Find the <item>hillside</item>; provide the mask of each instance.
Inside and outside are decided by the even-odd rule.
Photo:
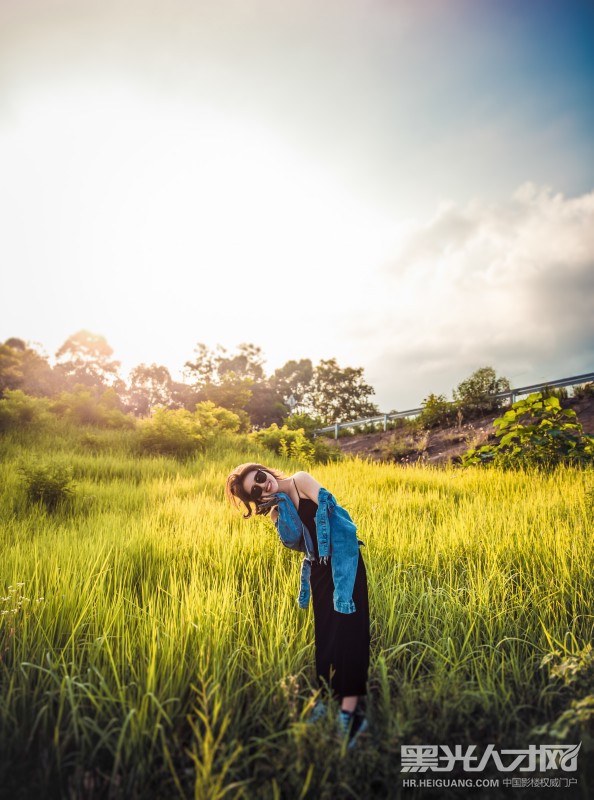
[[[408,429],[400,429],[383,432],[342,437],[338,439],[338,445],[345,454],[381,461],[392,461],[396,463],[415,463],[419,461],[429,464],[445,464],[459,457],[471,447],[476,447],[495,440],[493,420],[502,414],[502,410],[489,415],[450,426],[414,432]],[[563,407],[574,409],[585,432],[594,435],[594,397],[576,399],[574,398],[562,401]]]

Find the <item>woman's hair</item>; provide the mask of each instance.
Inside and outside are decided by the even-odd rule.
[[[236,508],[241,509],[241,502],[246,507],[247,513],[243,515],[247,520],[254,512],[253,506],[255,506],[255,514],[257,515],[270,513],[270,506],[262,506],[259,502],[254,500],[245,490],[243,485],[245,477],[252,471],[262,470],[272,475],[277,479],[281,479],[286,477],[283,472],[273,469],[258,463],[245,463],[235,468],[227,478],[225,492],[228,499]]]

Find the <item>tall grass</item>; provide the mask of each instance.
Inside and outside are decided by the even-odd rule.
[[[365,542],[372,615],[372,659],[368,703],[371,732],[354,753],[345,758],[329,723],[310,730],[303,722],[314,687],[312,614],[296,607],[299,556],[282,548],[268,520],[244,520],[224,503],[223,486],[227,471],[250,455],[223,447],[188,462],[129,456],[115,433],[98,444],[77,441],[4,440],[0,478],[1,570],[0,613],[0,785],[9,797],[130,798],[282,798],[397,797],[400,743],[497,744],[503,748],[535,742],[533,728],[551,721],[569,700],[539,663],[552,650],[576,655],[593,639],[592,472],[559,469],[552,474],[394,467],[353,461],[319,467],[313,473],[350,511]],[[74,497],[52,514],[25,501],[17,469],[22,460],[47,457],[48,451],[68,456],[76,484]],[[288,470],[296,466],[274,459]]]

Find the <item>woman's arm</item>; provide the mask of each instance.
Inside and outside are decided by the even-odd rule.
[[[307,472],[302,471],[297,473],[293,476],[294,479],[300,494],[312,500],[317,504],[319,491],[322,488],[320,483]]]

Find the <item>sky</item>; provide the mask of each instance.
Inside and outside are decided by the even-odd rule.
[[[337,359],[341,366],[363,367],[381,411],[417,407],[431,391],[447,395],[478,367],[492,366],[515,386],[594,371],[594,3],[579,0],[153,0],[0,0],[0,341],[15,336],[40,345],[50,357],[69,336],[82,328],[105,336],[126,374],[137,363],[165,364],[177,378],[198,342],[233,350],[244,341],[261,346],[269,373],[290,359]]]

